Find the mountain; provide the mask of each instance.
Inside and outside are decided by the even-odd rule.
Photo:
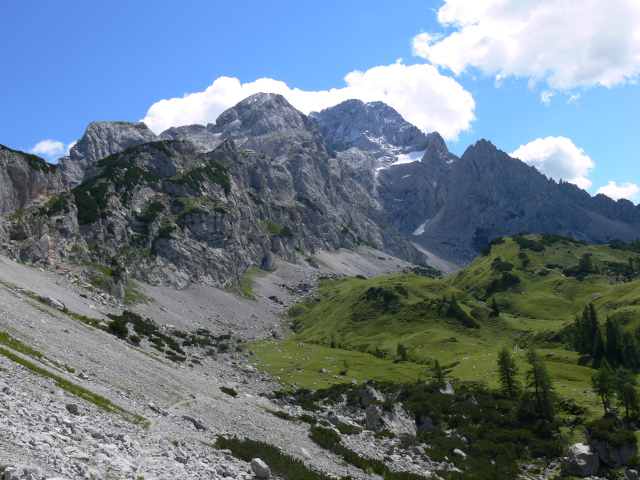
[[[133,123],[129,122],[92,122],[81,139],[71,148],[69,156],[60,158],[58,164],[60,168],[67,176],[70,186],[74,187],[82,181],[84,173],[91,164],[114,153],[121,151],[129,147],[156,140],[156,135],[142,122]]]
[[[499,150],[488,141],[482,140],[467,149],[460,159],[447,152],[444,142],[436,141],[420,162],[396,166],[379,172],[380,198],[390,212],[390,222],[425,248],[462,265],[472,261],[482,246],[494,237],[509,236],[525,231],[564,235],[591,243],[603,243],[619,240],[628,242],[640,236],[640,209],[627,200],[614,201],[603,195],[593,197],[573,184],[563,182],[559,183],[547,178],[535,169]]]
[[[309,116],[317,125],[329,145],[336,151],[343,151],[354,148],[370,153],[379,160],[382,165],[390,164],[397,160],[399,155],[405,155],[412,152],[423,152],[427,147],[428,143],[427,136],[416,127],[404,120],[396,110],[381,102],[373,102],[365,103],[360,100],[352,99],[318,112],[312,112]]]

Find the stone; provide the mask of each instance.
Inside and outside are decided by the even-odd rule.
[[[255,477],[259,479],[269,479],[271,474],[270,470],[267,464],[259,458],[253,458],[251,462],[251,469]]]
[[[470,406],[473,407],[479,406],[478,405],[478,403],[473,394],[465,399],[465,403]]]
[[[43,303],[59,310],[63,310],[66,306],[61,302],[49,296],[42,296],[38,298],[43,302]]]
[[[417,434],[416,424],[409,414],[400,403],[395,403],[390,410],[385,410],[380,404],[370,404],[365,411],[366,419],[365,421],[367,429],[374,431],[386,429],[397,435],[407,434],[413,437]]]
[[[197,430],[206,430],[206,428],[202,423],[202,422],[198,420],[193,417],[187,415],[183,415],[183,419],[188,421],[192,423]]]
[[[370,402],[375,401],[384,402],[386,399],[384,395],[379,391],[370,385],[367,385],[361,390],[360,395],[360,405],[365,409]]]
[[[597,474],[600,464],[598,455],[587,443],[578,443],[569,447],[569,456],[562,458],[562,468],[572,472],[576,475],[583,477],[593,476]]]
[[[452,385],[449,380],[445,381],[445,386],[439,390],[441,394],[450,395],[455,395],[455,391]]]
[[[467,454],[461,450],[457,448],[453,450],[452,454],[457,456],[463,459],[464,460],[466,460]]]
[[[78,405],[74,403],[70,403],[65,406],[66,410],[70,413],[74,415],[79,415],[79,409]]]
[[[312,458],[310,453],[304,447],[300,447],[300,454],[303,458],[307,459],[311,459]]]

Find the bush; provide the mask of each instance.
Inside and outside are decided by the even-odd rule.
[[[637,439],[634,433],[616,426],[611,420],[605,419],[600,419],[589,422],[586,426],[589,437],[605,443],[615,448],[630,444],[637,444]]]
[[[232,388],[231,388],[223,386],[219,388],[222,392],[228,395],[233,397],[237,397],[238,393]]]

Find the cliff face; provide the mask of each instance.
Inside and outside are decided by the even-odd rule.
[[[58,265],[67,261],[73,247],[80,239],[76,238],[79,233],[74,204],[70,197],[66,178],[56,166],[47,163],[37,156],[12,150],[0,145],[0,250],[26,262]]]

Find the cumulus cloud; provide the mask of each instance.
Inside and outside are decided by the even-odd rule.
[[[469,129],[474,118],[475,103],[471,94],[452,78],[439,73],[436,67],[427,64],[406,66],[400,63],[375,67],[363,72],[354,70],[344,77],[345,87],[319,91],[306,91],[290,87],[284,82],[268,78],[262,78],[250,83],[241,83],[237,78],[219,77],[205,91],[187,94],[183,97],[162,100],[152,105],[143,120],[152,131],[158,133],[172,126],[213,123],[220,113],[248,96],[260,92],[281,94],[294,106],[306,114],[332,106],[349,99],[359,99],[366,102],[382,101],[394,108],[407,120],[426,132],[437,130],[445,139],[457,139],[460,132]]]
[[[39,142],[34,146],[29,149],[29,153],[41,156],[47,160],[54,160],[64,155],[68,155],[70,148],[76,143],[75,141],[69,144],[65,144],[62,142],[50,139],[47,139]]]
[[[421,33],[413,38],[413,53],[429,60],[432,64],[452,70],[457,75],[472,67],[477,67],[487,74],[530,78],[533,82],[544,81],[553,89],[568,89],[598,85],[609,87],[637,78],[640,71],[640,3],[636,0],[545,0],[534,1],[509,0],[446,0],[438,12],[438,22],[444,26],[452,28],[453,32],[443,37],[430,33]]]
[[[638,185],[631,183],[622,183],[618,186],[615,181],[610,181],[607,185],[603,186],[598,189],[597,194],[603,194],[615,200],[623,198],[630,200],[636,200],[638,195],[640,192],[640,188]]]
[[[525,145],[521,145],[518,149],[509,155],[537,168],[542,173],[557,180],[561,179],[575,184],[581,188],[585,189],[591,186],[592,182],[587,177],[596,165],[580,148],[576,147],[569,138],[561,137],[555,137],[539,138]]]

